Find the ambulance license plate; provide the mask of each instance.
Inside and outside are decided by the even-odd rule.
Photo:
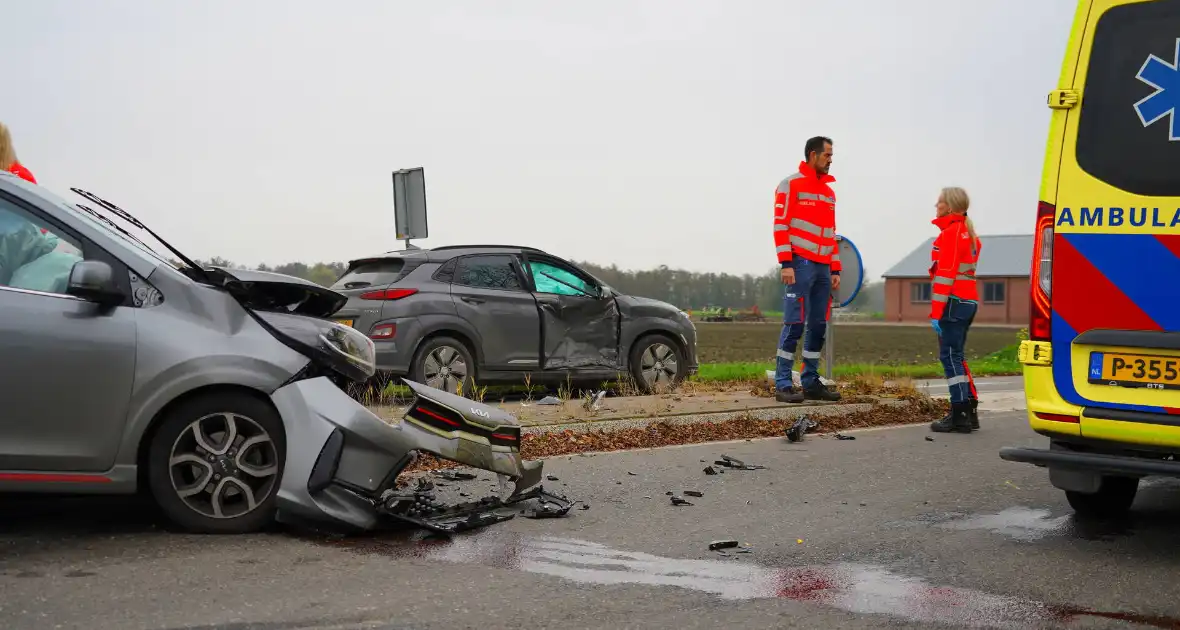
[[[1180,357],[1171,356],[1092,352],[1090,358],[1088,381],[1093,384],[1104,384],[1114,386],[1137,388],[1164,389],[1180,389]]]

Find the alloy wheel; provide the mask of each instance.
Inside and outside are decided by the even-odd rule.
[[[432,350],[425,359],[423,371],[427,386],[454,394],[459,388],[460,383],[464,382],[468,375],[468,367],[464,358],[460,352],[449,346],[441,346]]]
[[[641,355],[640,370],[645,383],[649,388],[661,385],[671,385],[675,383],[675,379],[679,371],[678,359],[673,349],[666,344],[657,342],[647,347]]]
[[[252,512],[274,492],[278,479],[279,462],[276,448],[271,436],[254,420],[239,414],[224,412],[201,417],[188,425],[174,441],[169,457],[169,474],[174,490],[187,507],[204,516],[217,519],[233,519]]]

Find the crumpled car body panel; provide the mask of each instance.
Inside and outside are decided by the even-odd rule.
[[[277,390],[271,397],[286,426],[286,460],[278,495],[278,521],[287,523],[314,524],[332,529],[371,530],[383,522],[378,508],[383,494],[394,487],[395,479],[420,451],[429,453],[461,463],[507,476],[516,481],[516,495],[541,481],[543,462],[524,462],[519,455],[520,427],[513,417],[495,408],[406,380],[418,396],[398,424],[389,424],[344,393],[328,379],[321,377],[294,382]]]

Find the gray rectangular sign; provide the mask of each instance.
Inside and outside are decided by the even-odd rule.
[[[395,228],[397,240],[423,239],[428,237],[427,212],[423,167],[398,170],[393,172],[393,183],[395,218]]]

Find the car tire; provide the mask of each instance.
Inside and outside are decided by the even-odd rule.
[[[273,523],[286,454],[285,434],[280,416],[266,401],[243,392],[218,392],[195,396],[168,411],[149,443],[147,479],[151,494],[166,517],[185,531],[204,534],[240,534],[258,531]],[[231,425],[234,432],[231,438],[228,429]]]
[[[1102,478],[1098,493],[1085,493],[1074,491],[1065,491],[1068,502],[1079,516],[1095,518],[1108,518],[1124,516],[1130,509],[1136,496],[1139,483],[1139,478],[1106,476]]]
[[[423,342],[415,354],[412,370],[412,380],[436,389],[470,398],[475,386],[475,363],[471,352],[464,343],[452,337],[438,335]]]
[[[640,391],[646,394],[656,393],[663,389],[677,386],[683,382],[686,377],[688,368],[683,352],[678,344],[668,336],[660,334],[653,334],[642,337],[632,348],[629,357],[629,372]]]

